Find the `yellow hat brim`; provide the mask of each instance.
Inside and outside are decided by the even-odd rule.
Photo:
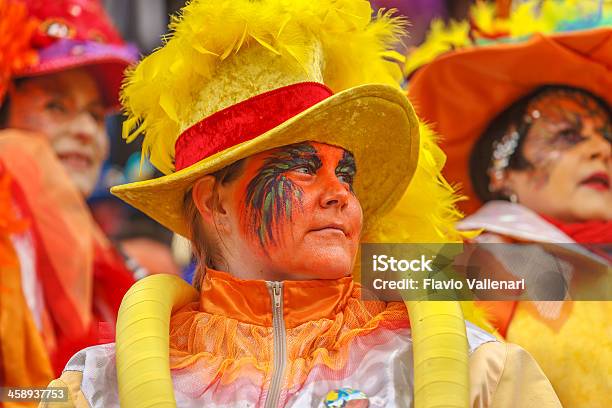
[[[312,141],[339,146],[353,153],[358,168],[353,187],[363,209],[365,228],[395,206],[407,188],[416,169],[419,151],[419,135],[418,120],[413,109],[404,93],[399,89],[386,85],[370,84],[356,87],[340,92],[311,107],[258,137],[222,151],[180,171],[159,178],[112,187],[111,193],[149,216],[174,232],[187,237],[189,220],[185,220],[183,210],[184,196],[199,178],[219,170],[239,160],[273,148],[308,141]]]

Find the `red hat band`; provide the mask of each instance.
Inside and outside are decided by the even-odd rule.
[[[179,171],[228,148],[253,139],[278,126],[284,122],[334,94],[329,88],[322,84],[314,82],[302,82],[273,90],[253,97],[212,114],[186,130],[180,135],[175,144],[175,170]]]

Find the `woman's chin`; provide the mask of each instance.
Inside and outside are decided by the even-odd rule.
[[[270,251],[271,255],[270,261],[276,266],[272,269],[279,270],[284,270],[289,279],[297,279],[301,280],[316,279],[337,279],[351,274],[357,251],[357,246],[345,239],[341,240],[329,239],[325,240],[307,239],[297,245],[289,245],[279,248],[276,252]]]
[[[573,217],[576,222],[599,221],[608,221],[612,220],[612,196],[608,199],[602,199],[602,197],[596,197],[599,199],[581,200],[580,205],[575,206],[573,209]]]
[[[585,210],[581,212],[579,216],[580,221],[586,222],[591,221],[612,221],[612,207],[606,208],[590,208]]]
[[[70,175],[70,179],[72,180],[73,184],[83,196],[87,198],[93,191],[96,183],[98,173],[88,172],[90,173],[85,172],[81,173],[71,172]]]
[[[295,261],[292,261],[294,274],[303,280],[316,279],[338,279],[352,274],[353,258],[350,254],[339,251],[321,251],[315,256],[301,258],[296,256]]]

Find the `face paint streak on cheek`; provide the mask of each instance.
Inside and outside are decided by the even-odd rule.
[[[261,225],[262,230],[259,237],[267,237],[269,242],[274,246],[278,247],[285,241],[285,237],[283,233],[288,226],[287,221],[291,221],[293,209],[293,196],[292,198],[293,183],[285,176],[281,174],[276,186],[273,186],[273,196],[271,198],[273,202],[272,206],[265,209],[264,215],[266,222]],[[264,244],[264,240],[262,240],[262,245]]]
[[[545,169],[539,168],[534,170],[531,175],[530,182],[536,190],[541,190],[548,184],[550,177],[549,172]]]
[[[251,232],[259,241],[260,245],[264,250],[269,246],[278,246],[287,235],[280,232],[289,227],[290,223],[280,223],[284,220],[290,222],[293,212],[294,196],[300,197],[303,192],[287,175],[289,171],[302,165],[313,165],[307,161],[314,153],[313,147],[307,144],[297,144],[288,146],[265,156],[257,163],[257,167],[253,167],[254,175],[246,187],[246,201],[251,204],[247,214],[250,219]]]
[[[247,227],[252,237],[257,239],[260,247],[265,251],[269,247],[278,247],[286,240],[288,233],[282,233],[290,227],[294,209],[301,209],[301,202],[302,190],[282,174],[262,182],[258,181],[255,185],[250,184],[251,189],[249,194],[253,199],[245,212],[248,222]]]
[[[282,205],[278,207],[278,210],[275,219],[274,230],[276,246],[279,247],[284,245],[288,245],[294,241],[293,230],[293,221],[303,213],[304,209],[302,199],[304,193],[302,189],[290,181],[283,190]]]
[[[530,181],[536,190],[541,190],[549,184],[551,174],[557,164],[559,159],[561,156],[561,152],[557,150],[553,150],[536,155],[536,163],[541,163],[532,170],[532,176]]]

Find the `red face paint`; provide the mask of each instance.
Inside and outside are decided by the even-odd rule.
[[[311,142],[282,147],[255,155],[247,160],[244,171],[237,183],[234,192],[236,211],[240,218],[239,223],[241,248],[247,247],[256,264],[265,266],[271,273],[288,279],[297,278],[336,278],[350,273],[358,248],[362,222],[362,212],[358,201],[352,191],[352,185],[356,170],[353,155],[339,147]]]

